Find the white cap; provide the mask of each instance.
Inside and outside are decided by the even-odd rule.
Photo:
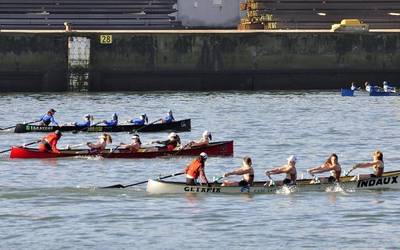
[[[294,155],[292,155],[287,158],[288,162],[297,162],[297,157]]]
[[[207,160],[208,156],[205,152],[201,152],[203,153],[200,153],[200,157],[204,159],[205,160]]]
[[[90,114],[87,114],[83,117],[86,118],[90,118]]]
[[[384,80],[383,85],[388,85],[386,80],[385,82]]]
[[[170,139],[178,136],[177,135],[175,132],[171,132],[168,136],[169,140]]]
[[[136,134],[132,136],[131,139],[139,139],[139,135]]]
[[[204,137],[208,137],[210,133],[210,132],[206,130],[206,131],[203,132],[202,136]]]

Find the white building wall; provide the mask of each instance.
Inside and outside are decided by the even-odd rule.
[[[183,26],[189,28],[236,28],[240,21],[241,15],[239,8],[240,2],[245,2],[245,0],[177,0],[177,17],[178,21],[181,21]]]

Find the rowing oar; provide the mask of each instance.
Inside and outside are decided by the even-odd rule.
[[[349,176],[349,175],[355,168],[354,167],[348,171],[345,176]]]
[[[104,187],[101,188],[125,188],[138,185],[143,184],[148,182],[148,180],[140,182],[138,182],[133,184],[125,185],[120,184]],[[180,173],[176,173],[161,177],[157,178],[160,179],[164,179],[180,175],[184,174],[184,172],[178,172]]]
[[[270,175],[271,174],[268,174],[266,173],[267,176],[270,180],[271,181],[269,186],[276,186],[275,182]],[[265,183],[264,185],[265,187],[267,183]]]
[[[82,131],[89,129],[89,128],[97,125],[102,123],[104,121],[100,121],[100,122],[95,123],[87,127],[84,127],[80,129],[72,131],[73,134],[75,134]]]
[[[134,134],[150,125],[154,124],[159,121],[163,119],[160,119],[162,118],[158,119],[152,122],[142,126],[142,127],[139,128],[135,130],[130,131],[129,134]]]
[[[13,128],[14,128],[18,125],[13,125],[15,126],[12,126],[4,128],[0,128],[0,130],[5,130]],[[41,121],[39,120],[35,120],[37,121],[32,121],[27,123],[23,123],[23,125],[27,125]]]
[[[36,140],[38,141],[34,141],[23,145],[23,147],[35,144],[41,142],[41,140]],[[2,151],[0,151],[0,153],[3,153],[8,152],[12,150],[12,148],[10,148],[10,149]]]
[[[119,145],[117,146],[110,151],[110,153],[109,153],[104,157],[102,158],[107,158],[117,150],[121,145]]]

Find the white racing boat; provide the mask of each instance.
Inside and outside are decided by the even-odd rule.
[[[225,194],[246,193],[276,193],[284,187],[287,186],[269,186],[267,180],[267,186],[265,181],[261,182],[255,182],[253,186],[249,187],[227,186],[221,186],[221,183],[217,183],[213,184],[209,187],[204,185],[194,186],[189,186],[182,182],[176,182],[150,179],[148,181],[146,191],[153,194],[166,194],[189,193],[221,193]],[[339,187],[345,191],[367,190],[374,189],[400,189],[400,171],[393,171],[389,172],[385,172],[380,178],[371,178],[364,180],[351,180],[353,176],[349,176],[341,177],[341,181],[339,184],[333,183],[312,183],[312,179],[304,179],[298,180],[296,185],[288,186],[290,190],[298,192],[305,191],[322,191],[335,190],[334,187]]]

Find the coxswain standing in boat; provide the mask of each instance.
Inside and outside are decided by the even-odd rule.
[[[110,126],[113,127],[118,125],[118,116],[115,112],[112,117],[112,120],[108,121],[107,120],[103,120],[103,122],[106,126]]]
[[[390,85],[387,81],[384,81],[383,84],[383,88],[384,92],[394,93],[396,92],[396,88],[395,87]]]
[[[174,118],[172,110],[169,110],[166,117],[163,119],[161,117],[161,122],[164,123],[171,123],[175,121],[175,118]]]
[[[148,118],[146,114],[141,114],[139,118],[135,118],[127,122],[132,124],[135,125],[146,125],[144,124],[148,123]]]
[[[141,143],[142,145],[140,138],[138,134],[136,134],[131,137],[132,141],[130,144],[127,144],[121,143],[120,146],[121,149],[126,149],[130,150],[130,152],[134,153],[138,151],[141,147]]]
[[[179,135],[174,132],[172,132],[168,135],[168,139],[164,141],[156,141],[152,142],[155,143],[164,145],[163,147],[159,147],[159,149],[163,150],[172,151],[177,148],[180,147],[181,143],[181,141]]]
[[[93,153],[99,153],[103,152],[106,148],[107,144],[113,143],[112,142],[112,138],[109,134],[105,133],[104,133],[99,137],[99,141],[97,143],[87,142],[87,146],[90,148],[90,152]]]
[[[185,172],[186,176],[186,184],[189,185],[197,185],[198,181],[199,176],[203,184],[208,184],[206,185],[210,186],[205,173],[205,163],[208,157],[206,153],[202,152],[199,156],[194,159],[186,168],[184,172]]]
[[[90,114],[86,114],[84,117],[84,122],[74,122],[73,125],[78,128],[83,128],[90,127],[91,123],[91,121],[93,118]]]
[[[252,186],[254,181],[254,170],[252,166],[252,161],[250,157],[243,157],[243,162],[241,167],[236,169],[231,172],[224,173],[223,177],[227,177],[233,175],[243,175],[242,179],[240,182],[226,181],[223,182],[222,186]]]
[[[291,155],[288,159],[288,163],[285,165],[278,167],[276,167],[270,170],[265,172],[267,176],[279,174],[286,174],[286,178],[282,181],[277,182],[274,184],[279,185],[295,185],[296,183],[297,177],[297,173],[296,166],[297,158],[295,155]],[[271,180],[270,185],[273,185],[273,182]]]
[[[51,109],[39,119],[39,125],[44,125],[49,126],[51,123],[57,126],[59,126],[59,124],[55,121],[54,116],[54,114],[57,112],[53,109]]]
[[[360,163],[355,165],[351,170],[352,172],[354,169],[361,168],[367,168],[372,167],[374,171],[372,174],[359,174],[352,179],[353,180],[362,180],[370,178],[374,178],[381,177],[384,171],[383,153],[380,151],[375,151],[373,154],[373,160],[372,162]]]
[[[38,150],[41,152],[47,152],[60,153],[60,152],[57,148],[57,144],[59,139],[61,138],[62,134],[59,130],[57,130],[54,132],[49,134],[42,138],[38,147]]]
[[[201,138],[197,141],[190,141],[184,148],[198,147],[203,146],[207,146],[209,143],[211,139],[212,141],[212,136],[210,132],[206,130],[207,131],[204,131]]]
[[[321,165],[307,170],[308,173],[313,176],[320,173],[329,172],[329,170],[331,175],[332,176],[319,178],[320,183],[331,183],[338,182],[340,181],[341,171],[341,166],[338,162],[338,156],[335,154],[331,154],[325,162]]]

